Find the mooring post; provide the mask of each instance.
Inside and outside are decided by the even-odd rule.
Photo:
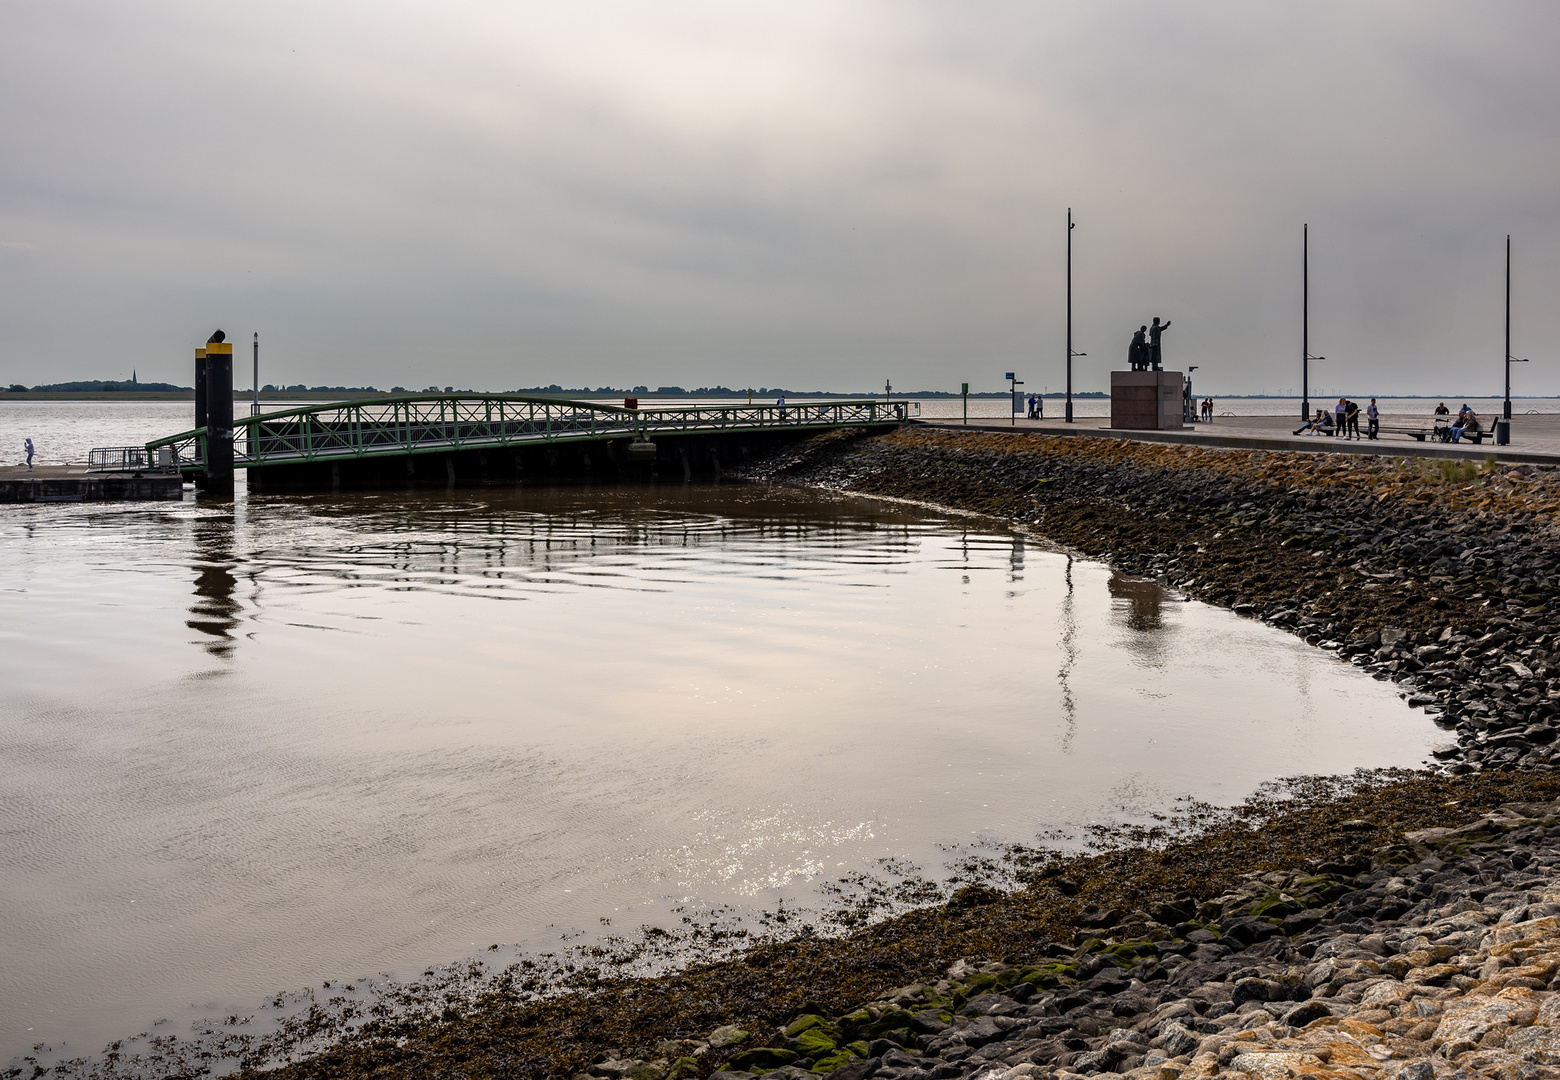
[[[233,490],[233,432],[234,414],[233,377],[233,351],[231,343],[207,343],[206,350],[206,439],[205,489],[214,494],[231,494]]]
[[[207,349],[203,347],[195,349],[195,394],[194,407],[195,411],[194,428],[206,427],[207,422],[207,403],[206,399],[207,379]]]

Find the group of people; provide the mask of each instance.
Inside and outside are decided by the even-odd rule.
[[[1451,419],[1450,411],[1444,401],[1439,403],[1434,412],[1433,437],[1439,442],[1460,442],[1465,434],[1482,435],[1483,428],[1475,412],[1465,402],[1461,407],[1455,419]]]
[[[1367,433],[1364,437],[1372,440],[1379,439],[1380,412],[1375,398],[1371,398],[1368,406],[1363,411],[1357,403],[1341,396],[1333,410],[1317,409],[1315,416],[1304,423],[1292,433],[1298,435],[1307,433],[1359,440],[1361,436],[1359,419],[1362,410],[1367,419]]]
[[[1030,394],[1027,399],[1027,419],[1034,420],[1044,419],[1044,414],[1043,410],[1044,406],[1042,395]]]
[[[1211,422],[1213,418],[1214,408],[1213,398],[1209,397],[1203,399],[1199,404],[1199,414],[1200,422]]]

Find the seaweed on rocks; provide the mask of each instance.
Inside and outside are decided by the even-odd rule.
[[[1024,973],[1030,993],[1053,995],[1052,1005],[1087,1009],[1053,1037],[1094,1027],[1087,1040],[1108,1032],[1096,1003],[1111,998],[1105,1009],[1159,1008],[1174,966],[1185,972],[1175,989],[1192,994],[1204,974],[1267,964],[1269,949],[1304,948],[1306,932],[1360,922],[1374,901],[1370,890],[1417,849],[1401,844],[1405,831],[1454,828],[1502,805],[1552,803],[1560,793],[1560,776],[1530,771],[1450,777],[1420,772],[1363,772],[1347,777],[1311,777],[1270,785],[1236,808],[1190,803],[1150,824],[1097,830],[1090,850],[1074,853],[1014,846],[1002,855],[1008,887],[967,880],[958,894],[835,937],[797,930],[724,959],[650,977],[618,977],[602,969],[586,984],[536,996],[506,985],[440,1014],[366,1024],[329,1049],[276,1071],[290,1078],[480,1076],[684,1078],[706,1076],[734,1063],[742,1071],[777,1068],[810,1058],[792,1049],[799,1034],[785,1034],[801,1016],[823,1016],[837,1029],[834,1052],[810,1060],[806,1068],[853,1069],[884,1054],[924,1055],[935,1034],[912,1026],[920,1013],[906,1008],[902,1026],[882,1028],[868,1039],[846,1038],[837,1021],[907,985],[936,986],[959,963]],[[1205,969],[1163,960],[1178,947]],[[1423,898],[1436,898],[1440,882],[1431,881]],[[890,1052],[877,1044],[881,1037],[901,1048]],[[1214,961],[1240,955],[1239,967]],[[959,1063],[939,1057],[938,1069]]]

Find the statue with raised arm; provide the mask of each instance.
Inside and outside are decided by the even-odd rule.
[[[1159,317],[1155,316],[1148,331],[1150,340],[1149,349],[1149,357],[1152,370],[1162,370],[1161,333],[1168,328],[1172,324],[1167,319],[1162,325]]]
[[[1143,326],[1134,334],[1129,350],[1129,365],[1131,370],[1136,371],[1146,370],[1148,365],[1148,346],[1145,339],[1147,327]]]

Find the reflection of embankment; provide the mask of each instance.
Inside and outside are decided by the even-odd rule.
[[[1007,518],[1132,575],[1161,578],[1181,591],[1282,628],[1388,679],[1457,732],[1457,743],[1437,752],[1451,773],[1547,765],[1560,742],[1560,646],[1551,632],[1560,604],[1560,474],[1535,467],[1489,465],[1466,476],[1405,459],[1165,445],[1127,441],[909,428],[872,438],[821,437],[777,462],[747,470],[749,476],[908,499]]]

